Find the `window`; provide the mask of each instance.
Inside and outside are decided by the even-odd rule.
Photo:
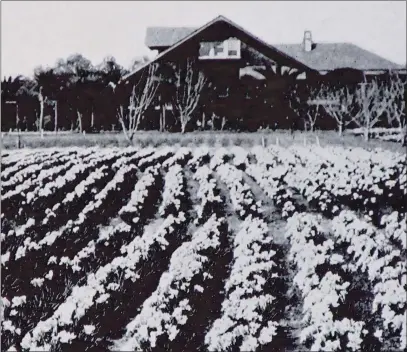
[[[199,56],[202,57],[211,57],[218,56],[223,53],[224,47],[223,42],[201,42],[200,45],[200,49]]]
[[[200,42],[199,57],[201,59],[221,59],[240,58],[240,41],[235,38],[230,38],[224,41],[208,42]]]
[[[237,39],[231,38],[225,43],[227,43],[228,49],[228,56],[239,56],[240,58],[240,41]]]

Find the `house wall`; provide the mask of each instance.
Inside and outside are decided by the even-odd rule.
[[[215,120],[216,128],[220,128],[223,116],[227,121],[225,128],[254,131],[261,127],[280,128],[293,128],[300,129],[304,128],[303,122],[289,106],[287,101],[290,91],[299,85],[319,85],[323,83],[335,86],[355,86],[364,80],[363,72],[349,69],[341,69],[321,76],[318,72],[306,69],[302,65],[254,39],[248,35],[224,22],[217,22],[200,33],[177,46],[157,61],[160,68],[158,74],[164,77],[157,92],[157,98],[152,109],[146,114],[146,118],[140,127],[147,129],[159,129],[159,122],[164,110],[163,105],[172,101],[174,94],[174,70],[178,67],[185,67],[188,60],[193,62],[193,72],[202,72],[208,80],[208,85],[201,95],[200,101],[192,120],[188,123],[187,130],[198,129],[197,122],[202,123],[203,115],[207,121],[211,120],[211,116],[215,115],[220,118]],[[241,57],[237,59],[213,59],[199,60],[200,42],[205,41],[222,41],[231,37],[239,38],[241,42]],[[267,78],[263,81],[248,77],[239,77],[240,70],[247,66],[263,66],[264,70],[258,71]],[[174,115],[174,111],[168,110],[165,112],[166,122],[166,130],[173,131],[179,131],[181,126]],[[317,127],[323,129],[336,129],[336,123],[330,116],[326,115],[319,119]],[[299,75],[306,74],[306,80],[298,80]],[[368,80],[375,76],[368,76]],[[138,79],[136,75],[132,79]]]
[[[185,67],[187,60],[193,61],[194,72],[201,71],[211,85],[202,94],[199,106],[195,112],[194,121],[190,121],[189,128],[196,129],[196,121],[201,121],[203,115],[210,117],[214,114],[220,118],[217,120],[220,124],[223,117],[228,121],[226,127],[243,130],[256,130],[260,127],[291,128],[291,119],[286,117],[292,113],[284,103],[284,95],[286,91],[295,80],[296,76],[289,76],[287,71],[296,69],[285,58],[269,49],[266,55],[259,44],[248,36],[240,32],[226,23],[221,22],[215,24],[194,37],[175,48],[158,61],[161,74],[170,80],[175,67]],[[223,41],[231,37],[236,37],[241,40],[241,59],[198,59],[201,41]],[[266,70],[260,71],[266,78],[265,82],[249,77],[239,77],[239,70],[247,66],[264,66]],[[174,87],[169,84],[163,84],[158,91],[160,104],[171,101]],[[167,112],[166,119],[170,119],[171,112]],[[299,69],[296,74],[303,73]],[[157,115],[162,111],[156,110]]]

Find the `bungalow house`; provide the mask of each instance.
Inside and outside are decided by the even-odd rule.
[[[313,43],[311,31],[305,31],[302,43],[270,45],[225,17],[220,16],[198,28],[182,27],[153,27],[147,28],[145,44],[152,50],[158,51],[156,57],[122,78],[121,85],[133,86],[151,65],[176,69],[189,61],[193,62],[193,72],[202,72],[209,84],[200,98],[200,103],[195,110],[195,122],[191,125],[199,124],[202,116],[214,116],[226,118],[230,127],[239,129],[250,120],[248,130],[254,130],[261,126],[270,125],[270,119],[279,120],[279,127],[284,127],[284,119],[290,113],[284,101],[284,97],[291,84],[326,79],[360,81],[365,77],[380,75],[390,71],[396,71],[405,74],[406,68],[350,43]],[[163,84],[157,91],[157,98],[154,103],[155,109],[160,114],[167,113],[167,119],[171,114],[173,93],[169,84]],[[153,129],[154,121],[160,119],[153,112],[148,122]]]

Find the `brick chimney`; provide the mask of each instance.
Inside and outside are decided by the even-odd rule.
[[[312,49],[312,36],[311,31],[307,30],[305,32],[304,30],[303,46],[303,50],[307,52],[310,52]]]

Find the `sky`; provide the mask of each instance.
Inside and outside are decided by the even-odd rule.
[[[270,44],[291,43],[298,43],[302,41],[304,30],[311,30],[314,42],[351,42],[399,64],[406,64],[406,1],[231,1],[69,1],[1,1],[1,76],[32,75],[34,68],[38,66],[52,66],[60,58],[66,58],[73,53],[80,53],[91,60],[93,64],[98,64],[108,55],[114,56],[119,64],[128,68],[133,58],[151,54],[144,43],[146,28],[150,26],[200,26],[220,15],[225,16]]]

